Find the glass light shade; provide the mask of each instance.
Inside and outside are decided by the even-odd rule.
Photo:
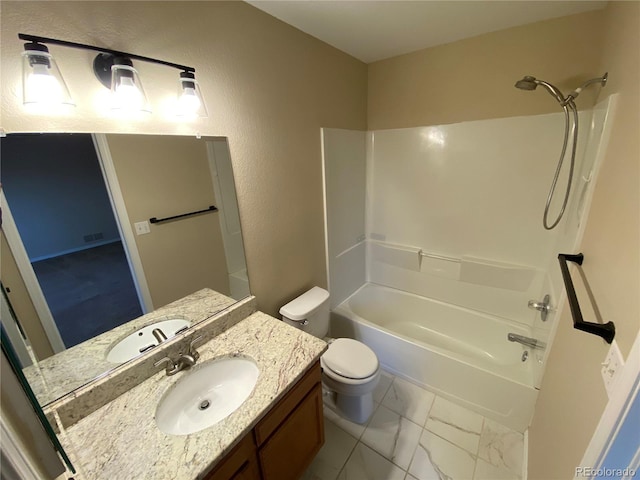
[[[23,104],[28,105],[55,106],[66,105],[73,106],[75,105],[54,58],[48,53],[44,51],[28,50],[22,53],[23,79]]]
[[[114,110],[133,113],[138,112],[151,112],[151,108],[141,83],[137,70],[131,66],[116,64],[111,67],[111,108]]]
[[[176,115],[186,117],[207,117],[208,113],[206,107],[200,88],[192,73],[182,72],[179,81],[179,88],[177,102],[177,108]]]

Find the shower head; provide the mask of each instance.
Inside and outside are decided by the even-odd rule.
[[[566,101],[565,97],[559,89],[553,85],[543,80],[539,80],[532,76],[525,76],[520,80],[515,83],[515,87],[520,89],[525,90],[531,91],[536,89],[538,85],[542,85],[561,105],[564,105]]]
[[[537,87],[537,85],[535,77],[530,76],[526,76],[520,80],[515,83],[515,87],[524,90],[535,90]]]

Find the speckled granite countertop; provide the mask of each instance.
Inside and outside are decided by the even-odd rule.
[[[193,325],[234,304],[236,300],[210,289],[203,289],[135,319],[120,326],[39,362],[37,366],[30,366],[23,370],[40,404],[44,406],[83,385],[119,365],[108,361],[106,357],[111,347],[123,338],[139,329],[156,322],[171,318],[182,318],[190,321]]]
[[[217,424],[194,434],[183,436],[168,435],[158,430],[154,418],[156,406],[167,389],[188,372],[169,377],[162,371],[122,395],[69,428],[61,436],[62,445],[72,454],[72,459],[79,469],[84,480],[114,479],[193,480],[205,473],[226,454],[303,375],[320,357],[327,347],[326,343],[261,312],[256,312],[199,348],[200,358],[195,368],[212,359],[238,355],[251,357],[257,364],[261,374],[251,395],[235,412]]]

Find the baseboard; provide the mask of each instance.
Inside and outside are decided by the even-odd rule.
[[[58,257],[64,255],[75,253],[97,247],[119,242],[121,242],[120,237],[115,239],[105,240],[98,242],[94,242],[90,244],[70,249],[65,250],[51,254],[32,258],[29,259],[31,263],[35,263],[39,261],[45,260]]]

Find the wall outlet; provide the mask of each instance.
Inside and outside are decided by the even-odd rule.
[[[149,222],[147,221],[141,221],[143,222],[138,222],[134,223],[135,231],[136,231],[136,235],[141,235],[150,233],[150,229]]]
[[[611,345],[606,357],[602,365],[601,372],[608,396],[611,395],[617,379],[620,375],[624,364],[624,360],[618,346],[616,341],[614,340]]]

